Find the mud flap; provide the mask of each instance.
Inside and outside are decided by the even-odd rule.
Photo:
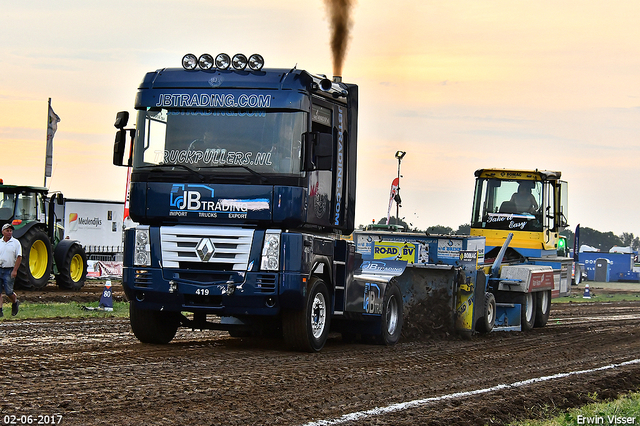
[[[496,317],[493,331],[521,331],[521,305],[512,303],[496,303]]]

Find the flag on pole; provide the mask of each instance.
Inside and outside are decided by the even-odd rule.
[[[46,150],[45,177],[52,177],[53,141],[54,136],[57,130],[57,123],[61,121],[59,117],[53,110],[49,98],[48,117],[47,137]]]
[[[389,203],[386,224],[388,225],[390,221],[390,213],[393,202],[396,195],[399,184],[399,180],[398,178],[394,178],[394,179],[391,186]]]

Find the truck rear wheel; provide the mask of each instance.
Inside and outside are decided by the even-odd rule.
[[[56,283],[59,287],[74,290],[78,290],[84,286],[87,273],[87,263],[85,251],[79,244],[73,244],[68,250],[61,263],[57,263],[59,273],[56,277]]]
[[[329,333],[330,317],[330,303],[329,294],[325,283],[319,277],[312,277],[309,281],[307,285],[308,290],[306,296],[304,307],[302,310],[288,310],[283,312],[283,334],[287,347],[292,350],[297,350],[309,352],[317,352],[321,350],[326,342]]]
[[[483,316],[478,319],[476,326],[476,330],[481,333],[487,333],[491,332],[494,327],[495,323],[496,313],[496,304],[495,297],[492,293],[488,292],[485,295],[483,309]]]
[[[53,260],[51,244],[46,234],[37,227],[33,227],[23,235],[20,239],[22,246],[22,258],[16,279],[16,284],[27,289],[40,289],[46,286],[49,280],[51,273]]]
[[[521,329],[524,331],[528,331],[534,328],[536,317],[536,296],[532,293],[527,293],[524,295],[523,302],[521,308]]]
[[[551,300],[551,290],[547,290],[536,293],[537,299],[536,304],[536,308],[535,327],[544,327],[548,320],[550,312]]]
[[[169,312],[146,310],[139,309],[135,307],[133,301],[130,304],[130,322],[133,333],[142,343],[163,344],[167,344],[174,338],[180,323],[180,314],[176,312]]]
[[[381,320],[381,327],[382,325],[381,335],[373,337],[376,344],[391,346],[396,344],[400,338],[403,324],[403,304],[401,292],[396,282],[392,279],[387,287],[383,301],[383,310]]]

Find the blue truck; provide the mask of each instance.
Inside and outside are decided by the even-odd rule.
[[[375,343],[391,345],[399,341],[403,320],[402,297],[394,276],[402,273],[403,265],[386,268],[363,261],[353,242],[340,237],[353,231],[355,210],[358,86],[298,69],[266,69],[261,55],[184,55],[182,67],[161,69],[145,74],[134,101],[137,112],[135,128],[127,128],[128,112],[117,113],[113,164],[130,167],[129,214],[135,224],[124,231],[123,287],[130,302],[130,323],[135,336],[142,342],[165,344],[173,339],[179,327],[225,330],[235,337],[259,333],[281,335],[290,349],[314,352],[322,350],[330,330],[342,331],[343,337],[364,336]]]

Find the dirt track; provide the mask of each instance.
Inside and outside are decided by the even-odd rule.
[[[370,425],[427,424],[502,424],[517,418],[534,418],[555,410],[590,402],[594,393],[605,399],[640,387],[640,340],[640,302],[553,305],[548,327],[530,332],[493,333],[463,341],[455,338],[419,341],[402,341],[393,348],[343,343],[338,335],[333,336],[319,355],[283,351],[278,340],[238,339],[221,332],[180,330],[176,339],[168,346],[142,345],[131,335],[127,319],[56,320],[0,322],[1,363],[5,368],[0,380],[0,425],[6,415],[27,416],[62,414],[62,424],[79,425],[91,424],[293,425],[337,419],[346,414],[417,401],[411,406],[394,406],[398,411],[364,415],[346,424]],[[576,371],[583,373],[491,390],[495,386]],[[583,371],[633,361],[633,363],[590,372]],[[475,395],[454,395],[471,391],[481,391]],[[424,399],[449,396],[432,402]]]

